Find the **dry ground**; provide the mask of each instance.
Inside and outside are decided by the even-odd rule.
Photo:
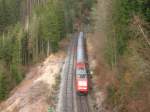
[[[59,74],[61,71],[61,67],[62,67],[65,55],[65,53],[63,52],[58,52],[58,53],[50,55],[43,63],[39,64],[34,67],[30,69],[29,73],[26,74],[26,78],[12,91],[12,93],[8,99],[0,104],[0,112],[41,112],[47,112],[48,108],[48,106],[53,105],[55,105],[52,103],[54,103],[52,98],[53,86],[56,82],[56,78]]]

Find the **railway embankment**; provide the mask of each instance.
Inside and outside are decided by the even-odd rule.
[[[0,104],[0,111],[3,112],[34,112],[32,111],[39,112],[47,112],[49,107],[50,106],[54,108],[55,108],[56,104],[57,96],[56,96],[58,91],[56,91],[58,86],[57,87],[57,83],[59,83],[59,78],[62,66],[64,61],[65,53],[61,51],[55,54],[50,55],[45,61],[32,67],[26,75],[25,79],[14,89],[8,99],[7,99]]]

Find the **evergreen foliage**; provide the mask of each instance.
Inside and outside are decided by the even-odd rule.
[[[108,51],[106,52],[108,61],[111,65],[112,66],[117,64],[118,60],[120,55],[124,55],[123,54],[126,49],[126,47],[128,43],[128,41],[131,37],[132,32],[129,27],[132,19],[134,18],[132,17],[136,15],[140,15],[146,20],[144,21],[150,22],[150,4],[149,0],[131,0],[129,3],[129,0],[114,0],[113,8],[112,17],[110,21],[112,22],[110,26],[110,31],[108,35],[108,42],[111,42],[109,43],[108,44]]]
[[[8,29],[6,28],[10,26],[8,25],[12,25],[14,24],[19,20],[20,14],[20,5],[21,1],[19,0],[0,0],[0,32],[2,32]]]

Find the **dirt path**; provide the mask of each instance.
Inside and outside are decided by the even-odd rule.
[[[61,71],[61,67],[62,67],[65,55],[63,52],[60,52],[54,55],[51,55],[42,63],[30,69],[29,73],[27,73],[26,77],[22,83],[15,88],[12,92],[12,95],[5,101],[0,104],[0,112],[47,112],[49,104],[50,105],[54,105],[53,102],[53,100],[51,98],[52,90],[52,86],[56,83],[55,79],[57,75],[58,76]]]

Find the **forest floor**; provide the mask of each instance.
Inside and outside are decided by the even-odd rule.
[[[54,91],[56,83],[57,77],[59,77],[66,53],[62,51],[59,52],[55,54],[52,54],[43,62],[34,66],[35,67],[30,68],[29,72],[27,73],[25,78],[11,93],[11,94],[7,100],[2,102],[0,105],[0,112],[47,112],[49,106],[54,106],[55,104],[55,96]]]
[[[101,83],[105,82],[103,86],[103,87],[105,88],[104,86],[106,86],[106,82],[108,81],[104,80],[101,80],[101,76],[103,76],[108,73],[106,69],[103,60],[104,62],[103,58],[102,53],[103,55],[102,50],[104,45],[103,44],[105,40],[103,37],[105,36],[100,32],[96,32],[92,33],[88,33],[87,36],[87,45],[88,55],[88,59],[90,67],[90,70],[93,72],[90,86],[91,87],[93,88],[89,91],[90,95],[90,105],[92,108],[92,112],[101,112],[99,111],[106,112],[103,107],[102,105],[106,97],[106,94],[105,89],[103,89],[98,87],[102,87],[102,85],[99,84],[103,84]],[[93,38],[100,38],[102,40],[97,42],[96,41],[97,39],[96,40]],[[98,47],[100,51],[98,53],[97,50],[94,49],[97,47]],[[111,75],[111,72],[110,73]]]

